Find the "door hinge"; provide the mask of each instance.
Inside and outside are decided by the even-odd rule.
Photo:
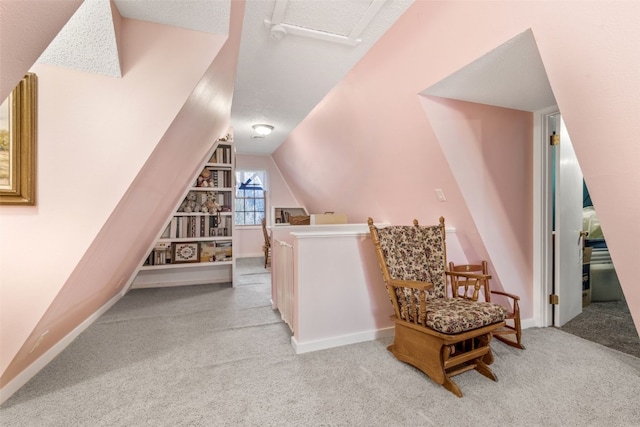
[[[549,304],[554,305],[558,305],[559,303],[559,299],[558,295],[554,294],[550,294],[552,295],[549,295]]]
[[[550,137],[550,145],[554,146],[560,144],[560,136],[555,133],[555,130],[552,135]]]

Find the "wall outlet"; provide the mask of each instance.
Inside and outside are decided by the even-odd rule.
[[[435,189],[435,192],[439,201],[442,202],[446,201],[446,198],[442,189]]]

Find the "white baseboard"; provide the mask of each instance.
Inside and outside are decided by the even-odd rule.
[[[392,327],[375,330],[366,331],[353,334],[339,336],[326,339],[300,343],[292,335],[291,342],[296,354],[300,354],[336,347],[363,342],[370,341],[381,338],[394,336],[395,329],[393,325]]]
[[[135,289],[147,289],[152,288],[175,287],[182,286],[203,285],[212,284],[229,283],[232,281],[228,279],[214,279],[210,280],[205,284],[202,279],[197,280],[187,280],[168,282],[164,282],[142,283],[135,284],[130,288]]]
[[[243,258],[255,258],[264,257],[264,252],[258,252],[256,253],[247,253],[239,255],[236,255],[236,259]]]
[[[295,336],[291,336],[291,343],[297,355],[300,354],[336,347],[368,341],[386,337],[393,337],[395,330],[393,326],[377,330],[362,332],[354,334],[345,335],[319,340],[300,343],[296,340]],[[538,327],[533,318],[520,320],[522,329]]]
[[[23,386],[57,356],[68,346],[85,330],[118,301],[122,298],[125,292],[120,292],[106,303],[79,325],[32,363],[24,370],[12,380],[0,389],[0,405],[4,402]]]
[[[538,323],[534,318],[529,318],[527,319],[521,319],[521,327],[522,329],[526,329],[535,327],[544,326],[539,324]]]

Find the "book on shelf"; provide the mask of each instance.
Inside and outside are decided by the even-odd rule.
[[[200,242],[200,262],[213,262],[230,261],[232,258],[232,251],[231,242]]]
[[[143,265],[162,265],[171,263],[171,244],[168,242],[157,242],[154,248],[146,259]]]
[[[231,155],[232,153],[230,145],[226,145],[220,144],[214,151],[208,163],[220,163],[231,164]]]
[[[215,256],[216,242],[200,242],[200,262],[211,262],[215,261]]]
[[[220,235],[210,231],[219,227],[220,222],[217,214],[210,215],[202,214],[203,215],[179,216],[175,216],[172,218],[168,227],[169,231],[167,235],[163,235],[162,237],[171,239],[176,238],[186,238],[209,237]],[[229,224],[227,219],[224,220],[225,227],[229,228]]]

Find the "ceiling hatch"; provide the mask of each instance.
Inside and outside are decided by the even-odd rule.
[[[265,26],[270,29],[270,36],[278,41],[288,35],[307,37],[352,46],[356,46],[362,41],[359,37],[371,22],[380,9],[384,6],[386,0],[359,0],[340,3],[340,7],[327,8],[323,2],[307,2],[283,0],[276,0],[272,18],[264,20]]]

